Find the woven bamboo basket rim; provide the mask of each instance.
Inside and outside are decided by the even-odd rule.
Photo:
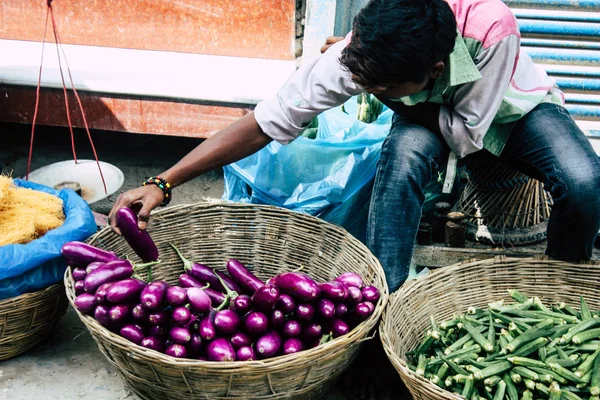
[[[159,352],[142,347],[110,331],[104,327],[92,317],[78,311],[74,305],[75,295],[72,276],[69,268],[65,271],[64,282],[68,299],[78,315],[90,330],[107,340],[129,349],[131,353],[146,358],[151,358],[164,365],[197,372],[238,374],[250,371],[256,374],[263,374],[295,366],[301,358],[303,363],[312,360],[316,360],[331,353],[332,349],[355,345],[363,341],[374,338],[367,336],[379,320],[388,301],[389,293],[383,269],[375,257],[373,267],[382,281],[381,296],[372,315],[347,334],[339,337],[317,347],[292,354],[279,356],[264,360],[249,361],[215,362],[171,357]],[[320,224],[327,224],[331,229],[347,235],[347,240],[352,242],[359,246],[364,246],[359,240],[353,237],[342,228],[336,225],[330,224],[316,217],[274,206],[239,203],[213,202],[209,203],[181,204],[153,211],[151,215],[154,219],[161,218],[162,214],[182,211],[186,213],[192,206],[195,210],[209,209],[213,208],[246,209],[254,208],[309,221]],[[108,235],[113,235],[110,227],[106,227],[89,238],[86,242],[93,242]]]
[[[38,290],[37,291],[23,294],[13,297],[2,300],[0,300],[0,315],[8,311],[14,310],[17,306],[23,308],[23,306],[35,301],[39,298],[45,295],[52,293],[58,289],[63,287],[63,282],[59,282],[46,288]]]
[[[421,287],[427,285],[436,280],[452,276],[467,266],[485,268],[492,268],[501,265],[505,267],[512,265],[516,266],[526,264],[532,264],[538,266],[569,267],[576,266],[600,266],[600,261],[593,260],[576,263],[551,259],[544,255],[538,255],[528,258],[512,258],[504,256],[497,256],[493,258],[482,260],[474,259],[466,260],[450,266],[432,271],[424,277],[407,282],[397,291],[390,295],[389,301],[382,315],[382,319],[378,329],[384,350],[391,363],[403,378],[407,378],[420,386],[428,394],[428,398],[443,399],[465,399],[463,397],[443,389],[422,376],[418,375],[408,367],[406,360],[399,356],[395,351],[389,332],[394,329],[390,313],[396,301],[412,296]],[[422,339],[423,332],[420,333]]]

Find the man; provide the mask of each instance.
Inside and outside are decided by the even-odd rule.
[[[320,57],[305,62],[274,98],[259,103],[254,111],[205,141],[174,166],[144,186],[124,193],[117,200],[110,214],[111,224],[115,230],[115,211],[124,205],[139,209],[140,227],[145,228],[151,210],[170,198],[170,189],[210,170],[232,163],[257,151],[273,140],[290,143],[314,117],[323,111],[342,104],[352,96],[366,91],[375,95],[396,112],[390,133],[383,145],[373,190],[368,222],[367,245],[383,265],[391,292],[397,290],[407,277],[424,199],[423,187],[449,163],[482,154],[492,155],[543,182],[553,197],[554,204],[548,226],[548,256],[568,261],[589,260],[600,223],[600,161],[588,141],[563,107],[563,97],[552,79],[520,49],[520,36],[516,20],[508,7],[499,0],[372,0],[355,18],[352,32],[345,39],[329,39]]]

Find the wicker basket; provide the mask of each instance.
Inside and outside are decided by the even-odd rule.
[[[61,316],[65,313],[68,304],[63,284],[62,281],[45,289],[0,301],[0,361],[12,358],[28,350],[48,337]]]
[[[103,353],[120,372],[128,385],[136,394],[145,399],[318,399],[327,393],[342,372],[353,361],[360,344],[374,328],[388,299],[388,291],[381,266],[365,246],[342,229],[316,218],[274,207],[226,203],[228,204],[200,204],[170,207],[155,213],[149,231],[158,248],[162,262],[153,272],[153,280],[165,279],[174,285],[182,271],[182,265],[169,243],[176,245],[190,259],[222,270],[230,258],[236,258],[250,267],[263,280],[279,272],[304,266],[304,271],[316,280],[329,280],[343,272],[350,271],[358,273],[369,283],[379,288],[383,293],[373,315],[350,333],[311,350],[262,361],[217,363],[173,358],[136,345],[104,328],[91,317],[79,314]],[[135,261],[139,261],[124,240],[105,228],[89,240],[91,244],[114,251]],[[72,278],[68,270],[64,278],[69,300],[73,303],[75,297]]]
[[[453,210],[463,212],[466,217],[467,238],[487,244],[516,245],[523,245],[539,242],[546,239],[547,224],[550,214],[553,201],[551,194],[544,189],[543,183],[535,179],[531,178],[491,156],[482,156],[477,161],[470,164],[469,175],[469,180]]]
[[[410,370],[407,365],[406,353],[416,348],[423,338],[424,332],[430,325],[430,314],[438,321],[450,319],[453,313],[465,313],[470,306],[481,307],[498,300],[512,301],[507,293],[507,289],[517,289],[527,296],[537,295],[545,302],[555,303],[562,301],[575,305],[580,303],[580,296],[584,296],[590,307],[594,309],[600,309],[600,286],[597,279],[600,274],[600,264],[575,264],[544,259],[509,259],[502,257],[483,261],[462,263],[435,271],[421,279],[410,282],[391,296],[380,325],[380,334],[386,353],[415,400],[463,399],[461,397],[444,390]]]

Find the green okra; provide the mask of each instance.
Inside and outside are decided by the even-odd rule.
[[[506,383],[502,380],[500,380],[497,384],[495,393],[494,394],[493,400],[504,400],[505,395],[506,391]]]
[[[581,320],[584,321],[591,319],[592,317],[590,310],[583,296],[580,296],[580,304]]]
[[[471,336],[486,352],[490,353],[494,350],[494,346],[480,333],[481,332],[474,327],[470,322],[463,318],[463,323],[464,327]]]
[[[553,362],[549,362],[548,365],[551,369],[553,371],[559,375],[572,382],[578,383],[582,383],[581,379],[577,376],[571,371],[558,364]]]
[[[506,398],[507,396],[509,400],[519,400],[518,391],[515,385],[511,379],[508,373],[503,374],[503,381],[506,385]]]
[[[535,381],[539,381],[540,377],[538,373],[527,368],[522,366],[515,366],[511,371],[517,374],[518,374],[524,378],[529,379]]]

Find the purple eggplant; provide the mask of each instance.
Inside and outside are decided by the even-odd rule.
[[[305,325],[302,329],[302,338],[307,341],[310,341],[321,336],[323,332],[322,326],[320,324],[312,322]]]
[[[168,333],[167,328],[163,325],[153,325],[148,328],[148,336],[150,337],[154,337],[163,340],[167,337]]]
[[[185,345],[190,342],[191,338],[191,335],[188,329],[181,327],[178,326],[171,328],[169,332],[169,337],[173,342],[178,344]]]
[[[334,303],[330,300],[322,298],[317,301],[316,306],[316,313],[318,317],[324,320],[330,319],[334,317],[336,312],[336,307]],[[339,303],[342,304],[344,303]]]
[[[249,346],[251,346],[252,342],[252,339],[246,334],[242,332],[236,332],[230,337],[230,341],[232,345],[236,350],[242,347]]]
[[[221,361],[219,362],[236,361],[236,353],[232,345],[227,339],[223,338],[217,338],[208,344],[206,351],[207,356],[209,361]]]
[[[227,286],[231,290],[235,291],[239,293],[241,289],[230,277],[223,273],[207,266],[193,262],[183,256],[179,249],[172,244],[171,245],[183,263],[185,272],[194,278],[200,281],[209,283],[211,288],[224,293],[225,288],[215,274],[217,274]]]
[[[119,281],[130,277],[133,273],[133,266],[128,260],[121,260],[119,261],[115,261],[108,263],[89,273],[84,280],[85,289],[87,293],[95,293],[99,286],[105,283]]]
[[[186,358],[188,353],[186,347],[182,345],[178,344],[171,344],[166,348],[165,353],[166,355],[177,358]]]
[[[179,282],[182,287],[187,289],[192,288],[199,288],[204,290],[204,291],[209,297],[211,299],[212,305],[216,307],[220,305],[227,299],[226,295],[215,290],[211,289],[205,284],[199,281],[187,274],[182,274],[179,278]]]
[[[169,285],[166,281],[156,281],[149,284],[145,287],[141,293],[140,297],[141,303],[146,309],[151,310],[156,310],[162,307],[164,302]]]
[[[140,345],[143,347],[160,352],[162,352],[164,348],[164,344],[163,343],[159,338],[155,337],[146,337],[141,341]]]
[[[365,301],[358,304],[354,310],[353,314],[357,317],[359,321],[363,321],[367,319],[373,312],[374,311],[374,307],[372,303],[368,302]]]
[[[109,311],[110,311],[110,307],[105,305],[98,305],[95,309],[94,313],[94,317],[102,326],[107,327],[111,326],[113,324],[110,318]]]
[[[287,338],[283,343],[283,349],[282,351],[284,355],[296,353],[301,351],[304,350],[304,345],[302,341],[296,338]]]
[[[239,348],[236,353],[236,357],[237,361],[252,361],[256,359],[254,351],[252,347],[248,346],[244,346],[244,347]]]
[[[72,274],[74,281],[80,281],[84,280],[87,275],[85,268],[78,267],[72,269]]]
[[[252,301],[256,309],[263,312],[271,312],[274,308],[279,298],[279,290],[276,286],[267,284],[256,291],[252,297]]]
[[[239,327],[241,322],[240,318],[237,313],[231,310],[221,310],[216,313],[214,319],[213,323],[216,329],[223,334],[228,335],[232,334],[237,331]]]
[[[341,282],[337,281],[333,281],[329,282],[323,283],[318,286],[320,287],[322,296],[334,302],[342,302],[347,299],[349,294],[347,286]]]
[[[196,322],[198,321],[198,317],[196,315],[192,314],[188,322],[182,326],[190,330],[191,333],[197,333],[197,326]]]
[[[125,338],[138,345],[141,344],[141,343],[144,338],[143,330],[141,330],[137,327],[133,325],[129,324],[124,326],[120,329],[120,334]]]
[[[109,312],[109,316],[112,321],[116,323],[122,323],[126,322],[129,318],[133,307],[128,304],[120,304],[114,306],[110,308]]]
[[[192,316],[191,312],[190,311],[187,307],[177,307],[172,311],[171,320],[172,320],[174,325],[176,325],[180,326],[185,325],[189,323]]]
[[[321,294],[321,290],[314,280],[304,274],[297,272],[284,272],[274,277],[271,282],[280,289],[280,291],[293,297],[300,300],[309,301],[317,299]]]
[[[66,243],[62,246],[61,253],[67,260],[79,265],[86,266],[94,262],[104,262],[106,263],[120,259],[114,252],[110,252],[79,241],[72,241]]]
[[[292,313],[294,312],[296,307],[296,303],[292,297],[290,295],[286,294],[280,294],[276,307],[282,311],[286,314]]]
[[[339,303],[335,305],[335,316],[339,318],[340,318],[347,314],[348,310],[347,306],[343,303]]]
[[[337,318],[333,320],[328,324],[328,328],[331,333],[333,338],[336,338],[343,335],[347,334],[349,331],[349,326],[342,320],[338,318]]]
[[[287,320],[284,324],[282,330],[282,332],[284,336],[289,338],[298,337],[300,336],[302,331],[302,327],[300,323],[298,321],[292,320]]]
[[[285,314],[280,310],[276,309],[271,312],[269,326],[274,329],[279,329],[284,326],[285,320]]]
[[[252,301],[250,295],[241,294],[232,300],[230,304],[230,308],[241,316],[245,315],[251,309],[252,305]]]
[[[378,289],[376,287],[372,286],[369,285],[362,288],[362,296],[364,301],[368,301],[372,303],[372,304],[376,304],[380,297],[380,293]]]
[[[210,288],[205,288],[207,289],[203,289],[207,295],[208,295],[211,300],[212,304],[212,306],[217,307],[224,303],[227,299],[227,296],[224,294]]]
[[[239,261],[235,259],[230,259],[227,264],[227,270],[232,278],[243,290],[252,295],[259,289],[266,284],[259,279],[251,272]]]
[[[86,275],[99,268],[103,266],[107,263],[103,262],[92,262],[94,263],[90,263],[86,268]]]
[[[314,307],[311,304],[307,303],[302,303],[297,306],[295,313],[294,312],[295,319],[302,323],[306,323],[310,322],[313,318],[315,313]]]
[[[153,325],[166,325],[170,320],[170,314],[163,310],[148,315],[148,322]]]
[[[361,289],[351,286],[349,288],[348,286],[348,291],[349,295],[347,299],[348,304],[354,305],[359,303],[362,301],[363,297]]]
[[[144,323],[148,322],[148,311],[140,304],[138,304],[133,307],[132,311],[132,315],[135,321],[142,323]]]
[[[202,288],[207,286],[203,283],[197,280],[190,275],[185,273],[180,275],[179,279],[179,283],[181,287],[185,288],[189,288],[193,287]]]
[[[74,285],[75,294],[78,295],[85,293],[84,284],[84,282],[82,281],[76,281]]]
[[[117,225],[122,235],[133,250],[142,260],[144,262],[148,262],[157,261],[159,256],[157,247],[146,230],[139,229],[137,216],[129,207],[124,207],[119,209],[116,215],[116,219]]]
[[[166,291],[166,301],[168,305],[175,307],[181,306],[187,303],[187,292],[186,288],[181,287],[177,286],[169,286]]]
[[[266,315],[261,312],[256,311],[250,313],[245,316],[244,321],[244,325],[245,331],[251,335],[257,336],[262,334],[266,332],[268,328],[268,319]]]
[[[204,341],[209,341],[213,340],[216,336],[216,330],[214,326],[213,322],[210,316],[206,316],[200,319],[198,329],[198,333]]]
[[[87,293],[83,293],[75,298],[74,304],[77,310],[85,314],[91,314],[95,310],[97,303],[94,295]]]
[[[210,311],[212,303],[211,299],[205,291],[205,290],[195,287],[191,288],[188,288],[187,293],[188,300],[191,310],[196,313],[206,313]]]
[[[348,287],[351,287],[362,288],[364,283],[362,277],[355,273],[351,272],[346,272],[333,280],[338,281],[344,284]]]
[[[275,331],[271,331],[266,334],[258,339],[255,344],[255,352],[260,359],[275,357],[281,348],[282,342],[281,336]]]
[[[201,353],[202,353],[203,347],[203,341],[201,337],[197,334],[191,334],[191,339],[187,346],[187,347],[190,351],[191,352],[197,355]]]
[[[116,282],[108,288],[106,295],[106,299],[113,304],[131,302],[139,300],[141,291],[148,285],[144,281],[135,278],[131,278]]]
[[[107,303],[107,299],[106,297],[108,289],[115,283],[113,282],[109,282],[101,285],[98,288],[95,292],[95,296],[97,304],[103,304]]]

